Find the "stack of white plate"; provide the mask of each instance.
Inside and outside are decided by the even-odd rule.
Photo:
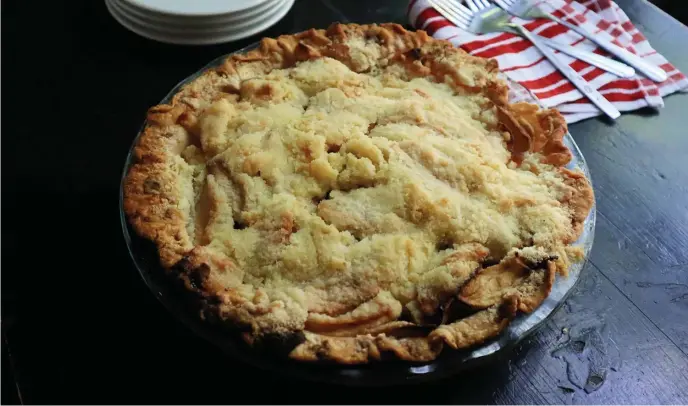
[[[276,23],[286,15],[293,5],[295,0],[105,0],[108,10],[117,21],[128,29],[142,36],[162,42],[178,44],[201,45],[235,41],[258,33],[265,30]]]

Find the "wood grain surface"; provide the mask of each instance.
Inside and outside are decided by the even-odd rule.
[[[258,36],[230,44],[199,47],[182,47],[155,43],[124,30],[108,14],[102,1],[44,2],[37,14],[35,2],[4,2],[2,12],[3,55],[2,254],[3,403],[176,403],[496,403],[501,404],[582,403],[587,404],[688,403],[688,94],[666,97],[664,108],[623,115],[614,125],[597,118],[572,125],[570,130],[586,158],[592,174],[599,212],[595,242],[583,279],[564,306],[542,328],[501,359],[479,369],[430,384],[371,389],[346,389],[335,385],[313,384],[257,370],[230,359],[183,327],[150,294],[130,260],[120,230],[117,197],[120,173],[127,151],[148,106],[155,104],[171,87],[215,57],[256,41],[260,37],[328,26],[332,22],[405,22],[405,0],[300,0],[280,23]],[[688,72],[688,28],[644,0],[616,0],[656,48],[684,72]],[[10,392],[18,386],[21,397]]]

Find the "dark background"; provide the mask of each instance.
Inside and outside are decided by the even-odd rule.
[[[254,369],[229,358],[178,323],[148,291],[129,258],[119,225],[118,185],[125,156],[149,106],[156,104],[177,82],[216,57],[256,41],[260,37],[325,27],[332,22],[405,22],[405,0],[298,0],[289,15],[265,33],[236,43],[201,47],[162,45],[127,32],[109,16],[102,1],[2,2],[2,133],[2,330],[3,336],[2,403],[76,403],[573,403],[688,403],[688,136],[686,126],[688,95],[671,95],[660,113],[645,111],[624,115],[614,126],[595,118],[570,127],[592,170],[598,205],[596,240],[583,280],[565,306],[544,327],[501,360],[472,372],[431,384],[379,389],[344,389],[330,385],[306,383]],[[688,29],[643,0],[618,1],[655,47],[684,72],[688,72]],[[677,1],[659,1],[669,12],[686,21]]]
[[[685,24],[686,24],[688,17],[688,5],[684,2],[672,0],[655,0],[650,2],[661,8],[664,11]]]

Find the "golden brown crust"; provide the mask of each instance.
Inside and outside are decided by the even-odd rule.
[[[498,114],[501,125],[512,134],[507,146],[513,155],[514,161],[521,163],[526,152],[542,152],[542,162],[560,167],[569,163],[572,157],[570,150],[564,145],[563,138],[567,132],[567,127],[564,117],[555,109],[540,110],[538,106],[529,103],[522,102],[498,107]]]
[[[573,230],[573,234],[568,242],[572,242],[578,239],[582,233],[585,220],[591,210],[594,203],[594,195],[592,187],[588,179],[580,172],[572,171],[566,168],[559,168],[562,174],[565,182],[569,187],[561,201],[568,206],[572,208],[572,214],[571,218]]]
[[[163,148],[156,145],[161,139],[153,135],[159,133],[158,129],[149,127],[142,137],[140,146],[135,151],[138,162],[132,166],[125,180],[124,191],[126,197],[124,201],[124,208],[129,220],[137,231],[144,237],[154,241],[158,247],[163,266],[170,267],[180,260],[184,253],[190,250],[193,246],[186,232],[184,218],[177,205],[179,197],[173,187],[176,182],[177,175],[165,153],[158,151]]]
[[[473,315],[450,324],[443,325],[432,331],[428,338],[430,342],[438,342],[442,341],[454,349],[464,349],[485,341],[496,336],[507,326],[509,322],[516,314],[518,303],[518,299],[512,296],[504,298],[503,302],[499,304],[478,312]]]
[[[334,24],[327,29],[263,39],[258,48],[241,55],[233,55],[182,88],[169,103],[149,109],[147,125],[134,151],[136,163],[131,167],[124,184],[124,210],[137,233],[156,243],[163,266],[171,270],[204,301],[206,317],[236,324],[249,331],[243,337],[254,345],[278,338],[292,358],[304,361],[330,361],[347,364],[364,363],[390,356],[409,361],[427,361],[436,358],[445,344],[454,349],[468,348],[498,335],[518,312],[531,312],[547,297],[563,260],[555,263],[550,254],[578,238],[593,201],[591,186],[582,174],[563,168],[572,158],[563,141],[567,125],[557,110],[541,110],[527,103],[508,104],[506,84],[497,78],[497,62],[472,56],[421,31],[411,32],[396,24],[368,25]],[[325,134],[322,138],[300,136],[287,143],[293,183],[308,175],[314,182],[297,184],[299,193],[308,193],[309,207],[303,207],[286,197],[269,202],[271,211],[259,209],[267,203],[254,201],[267,188],[284,188],[284,173],[273,169],[285,163],[265,151],[275,138],[290,136],[288,127],[267,127],[261,119],[234,120],[278,104],[280,115],[303,114],[314,98],[321,97],[339,114],[343,100],[365,96],[365,87],[380,85],[360,78],[368,74],[381,78],[392,94],[409,82],[425,84],[412,90],[413,100],[400,111],[369,117],[351,107],[337,119],[350,120],[351,130],[365,135],[354,139],[316,121],[303,123],[302,133]],[[419,107],[435,109],[435,91],[470,100],[459,109],[475,109],[462,118],[470,136],[499,135],[481,148],[492,148],[504,136],[508,162],[544,179],[542,185],[559,192],[544,196],[486,187],[493,173],[454,164],[444,140],[452,131]],[[397,157],[399,166],[430,174],[422,182],[438,182],[436,188],[453,188],[466,195],[477,190],[495,200],[499,213],[509,213],[520,207],[553,207],[552,219],[569,215],[571,226],[549,235],[526,230],[524,238],[499,229],[488,236],[481,230],[462,237],[449,208],[461,200],[461,195],[437,200],[417,183],[401,185],[388,174],[392,157]],[[449,320],[444,310],[458,293],[460,299],[478,311],[465,319]],[[274,266],[304,271],[266,281]],[[298,68],[319,63],[324,73],[312,80]],[[352,260],[376,257],[351,277]],[[263,257],[260,269],[246,265],[247,252]],[[236,141],[225,133],[230,126],[248,135]],[[400,284],[396,278],[402,266],[411,275]],[[389,196],[404,196],[403,203],[384,203]],[[526,217],[519,218],[526,228],[538,226]],[[493,167],[507,164],[498,160],[481,164]],[[312,271],[327,272],[327,277],[313,278]],[[497,260],[496,266],[482,267],[485,260]],[[315,256],[302,256],[299,250],[310,250]],[[331,93],[321,84],[332,80]],[[365,118],[345,115],[354,110]],[[432,145],[417,142],[432,137]],[[355,208],[363,202],[368,205],[364,211]],[[417,132],[405,139],[405,130]],[[315,212],[317,221],[306,218]]]
[[[523,258],[516,250],[513,255],[508,256],[498,264],[479,270],[471,280],[463,286],[459,293],[459,298],[465,303],[475,308],[487,308],[502,303],[505,297],[514,297],[518,299],[518,310],[528,313],[532,312],[549,295],[555,279],[556,267],[553,261],[558,258],[549,257],[544,253],[535,254],[533,259]]]

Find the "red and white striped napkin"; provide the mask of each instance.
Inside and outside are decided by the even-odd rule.
[[[586,63],[555,51],[622,112],[634,110],[648,106],[663,107],[663,97],[678,91],[688,91],[688,79],[663,57],[653,49],[643,34],[637,30],[617,4],[610,0],[547,0],[537,3],[542,9],[582,26],[589,31],[613,41],[665,70],[669,77],[665,82],[657,83],[639,74],[635,78],[623,79]],[[425,30],[434,37],[448,40],[473,55],[497,60],[500,68],[509,78],[525,87],[546,107],[557,107],[570,123],[596,116],[603,113],[578,91],[529,41],[510,33],[498,33],[475,35],[456,27],[433,8],[427,0],[411,0],[408,9],[409,22],[416,28]],[[530,31],[557,41],[604,55],[609,54],[565,27],[549,20],[539,19],[525,24]],[[527,22],[515,17],[514,22],[522,24]]]

